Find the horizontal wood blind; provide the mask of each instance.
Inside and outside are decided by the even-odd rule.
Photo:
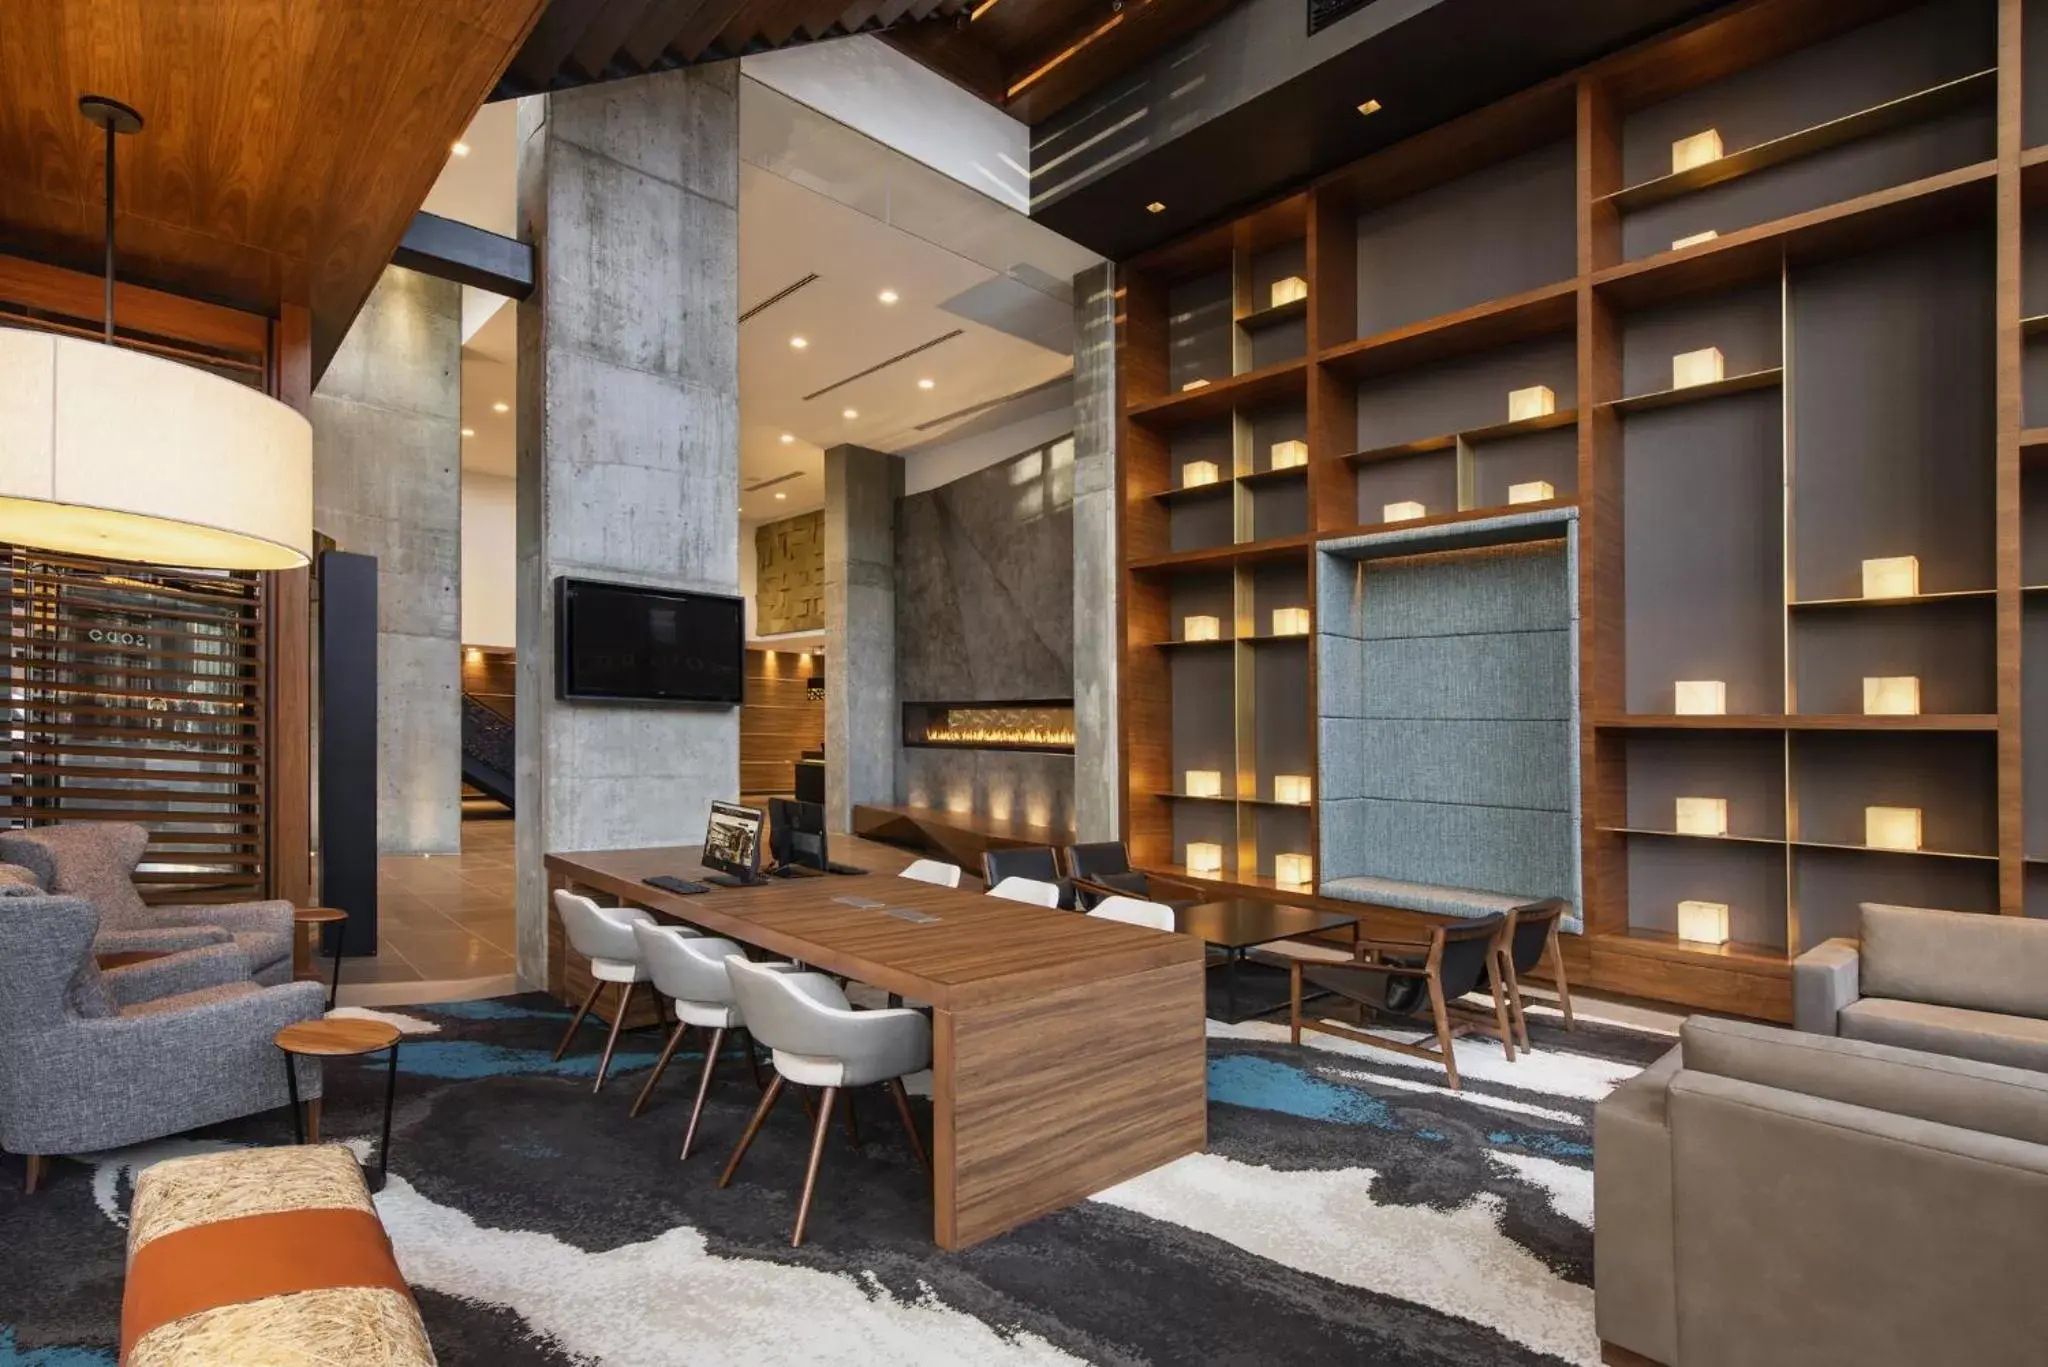
[[[150,829],[149,847],[137,879],[151,901],[241,900],[264,895],[267,868],[263,577],[255,574],[163,569],[0,546],[9,650],[0,713],[5,732],[0,817],[12,825],[94,820],[137,822]]]
[[[822,653],[749,649],[745,653],[745,697],[740,716],[741,789],[745,795],[787,794],[793,790],[794,763],[805,749],[818,749],[824,745],[824,707],[822,696],[814,697],[809,692],[809,679],[823,673]]]

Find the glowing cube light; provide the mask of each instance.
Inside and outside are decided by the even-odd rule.
[[[1310,614],[1306,607],[1285,607],[1273,609],[1271,621],[1273,635],[1282,636],[1305,635],[1310,631]]]
[[[1422,503],[1414,501],[1400,501],[1383,505],[1383,521],[1390,523],[1418,519],[1426,516],[1426,509]]]
[[[1299,276],[1288,276],[1273,282],[1270,288],[1270,306],[1275,307],[1305,299],[1307,294],[1306,281]]]
[[[1270,449],[1270,468],[1276,470],[1300,467],[1307,463],[1308,455],[1306,443],[1295,438],[1274,443]]]
[[[1699,133],[1675,140],[1672,145],[1671,172],[1677,174],[1719,160],[1723,155],[1722,139],[1717,129],[1709,128]]]
[[[1922,846],[1922,808],[1873,806],[1865,807],[1866,829],[1865,845],[1877,849],[1918,851]]]
[[[1536,385],[1510,391],[1508,396],[1509,422],[1517,422],[1550,415],[1555,412],[1555,397],[1553,391],[1546,385]]]
[[[1508,501],[1510,505],[1547,501],[1556,498],[1554,486],[1547,481],[1538,480],[1512,484],[1508,488]]]
[[[1218,466],[1212,461],[1191,461],[1182,466],[1182,488],[1193,488],[1217,484],[1220,474]]]
[[[1674,240],[1671,245],[1671,250],[1680,250],[1714,240],[1719,236],[1717,230],[1708,229],[1700,232],[1682,237]]]
[[[1863,559],[1861,566],[1862,596],[1867,599],[1884,599],[1916,596],[1920,593],[1918,556],[1907,555],[1908,556]]]
[[[1677,389],[1719,382],[1724,378],[1724,359],[1719,347],[1708,347],[1674,355],[1672,363],[1672,388]]]
[[[1276,775],[1273,780],[1273,798],[1276,802],[1300,805],[1308,804],[1311,799],[1311,778],[1306,775]]]
[[[1191,873],[1199,875],[1217,875],[1222,871],[1222,845],[1210,842],[1189,842],[1186,847],[1186,865]]]
[[[1710,836],[1725,836],[1727,832],[1727,799],[1718,797],[1698,797],[1680,796],[1675,799],[1675,829],[1679,834]]]
[[[1899,676],[1879,677],[1865,676],[1863,680],[1863,712],[1867,715],[1917,715],[1920,711],[1920,682],[1917,676]]]
[[[1674,683],[1674,712],[1678,715],[1723,715],[1726,711],[1726,684],[1720,680],[1679,680]]]
[[[1192,642],[1203,641],[1216,641],[1220,639],[1220,618],[1210,615],[1189,615],[1183,619],[1183,640]]]
[[[1729,906],[1724,903],[1694,900],[1681,900],[1677,905],[1677,934],[1681,940],[1717,945],[1725,943],[1729,938]]]
[[[1310,887],[1313,883],[1313,866],[1311,857],[1306,853],[1276,853],[1274,861],[1275,880],[1282,885],[1299,888]]]

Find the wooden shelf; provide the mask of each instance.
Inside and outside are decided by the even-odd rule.
[[[1249,332],[1256,331],[1299,319],[1305,319],[1307,315],[1308,299],[1304,298],[1249,313],[1235,320],[1237,326]]]
[[[1955,590],[1887,598],[1867,598],[1861,597],[1794,601],[1787,604],[1788,610],[1803,611],[1827,609],[1887,608],[1979,600],[1989,601],[1996,598],[1996,589]]]
[[[1704,401],[1727,395],[1780,386],[1783,381],[1783,367],[1775,367],[1727,377],[1714,382],[1650,392],[1603,403],[1598,407],[1622,414],[1629,414]]]
[[[1234,481],[1227,479],[1220,479],[1212,483],[1204,485],[1178,487],[1157,492],[1149,496],[1155,501],[1165,506],[1202,501],[1214,498],[1218,495],[1230,495]]]
[[[1274,634],[1270,633],[1248,635],[1237,638],[1250,645],[1257,646],[1262,645],[1306,643],[1313,639],[1314,632],[1305,633]]]
[[[1153,571],[1200,568],[1223,568],[1239,564],[1273,563],[1301,558],[1316,539],[1311,535],[1305,533],[1295,536],[1170,553],[1165,555],[1127,562],[1127,568],[1134,571]]]
[[[1776,278],[1787,257],[1804,260],[1854,253],[1919,231],[1991,211],[1995,189],[1996,161],[1985,161],[1729,233],[1695,246],[1659,253],[1604,269],[1591,276],[1593,286],[1616,304],[1633,310],[1734,284]]]
[[[2035,336],[2048,329],[2048,314],[2037,314],[2021,318],[2021,327],[2023,335],[2030,338]]]
[[[1870,716],[1858,714],[1816,715],[1734,715],[1612,714],[1596,719],[1600,729],[1798,731],[1875,731],[1957,732],[1996,731],[1996,714],[1924,714],[1905,716]]]
[[[1712,843],[1758,845],[1784,847],[1788,842],[1781,838],[1731,834],[1716,836],[1649,828],[1621,827],[1603,827],[1596,828],[1603,833],[1625,836],[1707,842]]]
[[[1236,478],[1238,484],[1251,488],[1269,487],[1306,481],[1309,466],[1297,466],[1253,472]]]
[[[1864,844],[1795,840],[1788,843],[1794,848],[1857,852],[1878,855],[1888,855],[1912,858],[1925,857],[1998,863],[1998,856],[1994,853],[1976,853],[1927,849],[1911,850],[1900,850],[1869,846]]]
[[[1235,637],[1212,640],[1187,640],[1175,639],[1163,640],[1152,643],[1155,649],[1168,650],[1196,650],[1228,647],[1235,644]]]
[[[1522,504],[1507,504],[1460,510],[1394,522],[1361,523],[1321,533],[1317,540],[1375,534],[1393,530],[1420,527],[1435,527],[1481,521],[1505,515],[1549,509],[1577,506],[1578,500],[1573,495],[1554,499]]]
[[[1356,380],[1568,331],[1576,325],[1577,281],[1564,281],[1368,336],[1324,350],[1319,358],[1322,364]]]
[[[1679,939],[1675,934],[1632,927],[1623,933],[1589,933],[1585,938],[1589,944],[1675,960],[1698,959],[1728,963],[1735,962],[1789,975],[1792,953],[1786,948],[1762,943],[1731,941],[1717,945]]]
[[[1130,405],[1125,410],[1128,417],[1156,428],[1165,429],[1223,416],[1241,408],[1253,408],[1288,399],[1306,400],[1307,362],[1298,359],[1219,380],[1194,390],[1180,392]]]
[[[1858,140],[1958,109],[1977,99],[1989,100],[1995,91],[1997,72],[1995,66],[1739,150],[1690,169],[1635,184],[1596,200],[1627,213]]]
[[[2033,427],[2022,429],[2020,435],[2020,445],[2023,450],[2048,448],[2048,427]]]
[[[1153,797],[1163,800],[1228,805],[1235,805],[1239,799],[1230,795],[1202,796],[1188,793],[1167,791],[1152,793]]]
[[[1314,806],[1312,802],[1283,802],[1272,798],[1252,796],[1239,799],[1243,804],[1258,807],[1301,812],[1306,815],[1313,812]]]
[[[1577,421],[1578,411],[1574,408],[1558,410],[1550,414],[1424,438],[1406,443],[1354,452],[1343,458],[1354,465],[1454,449],[1461,440],[1470,443],[1491,441],[1568,426]]]

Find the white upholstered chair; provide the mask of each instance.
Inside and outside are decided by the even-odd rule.
[[[616,984],[618,998],[592,1092],[600,1090],[606,1078],[623,1021],[629,1011],[634,988],[650,979],[632,928],[636,922],[654,923],[653,914],[636,907],[602,907],[588,897],[559,888],[552,896],[570,945],[590,962],[591,989],[575,1013],[554,1056],[557,1061],[565,1054],[576,1032],[606,984]]]
[[[1087,913],[1091,917],[1135,925],[1171,933],[1177,929],[1173,909],[1162,904],[1120,895],[1106,898]]]
[[[963,872],[958,866],[931,859],[919,859],[914,861],[901,872],[900,876],[907,879],[957,889]]]
[[[989,889],[988,896],[1054,909],[1059,905],[1060,890],[1056,884],[1012,875],[1002,879]]]
[[[852,1008],[838,984],[829,976],[784,965],[754,964],[734,954],[725,960],[735,997],[754,1038],[771,1049],[775,1074],[718,1182],[726,1187],[787,1082],[821,1089],[810,1156],[791,1243],[801,1245],[836,1097],[844,1090],[879,1083],[886,1084],[917,1160],[929,1172],[929,1159],[915,1127],[901,1078],[931,1066],[931,1025],[919,1011],[904,1009],[860,1011]]]
[[[672,999],[677,1023],[656,1064],[629,1111],[633,1117],[640,1113],[678,1046],[692,1027],[710,1032],[698,1087],[679,1158],[688,1158],[717,1061],[730,1031],[746,1035],[744,1023],[723,961],[730,956],[744,956],[739,944],[674,926],[643,923],[632,928],[656,991]],[[748,1036],[743,1043],[758,1088],[762,1081],[752,1039]]]

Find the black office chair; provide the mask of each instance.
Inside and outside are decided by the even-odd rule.
[[[1353,962],[1323,963],[1290,960],[1290,1024],[1292,1041],[1298,1046],[1302,1029],[1313,1030],[1443,1064],[1451,1091],[1460,1086],[1453,1050],[1454,1035],[1476,1028],[1499,1037],[1510,1062],[1514,1057],[1513,1035],[1501,981],[1508,918],[1497,916],[1434,925],[1428,943],[1360,941]],[[1427,1012],[1437,1044],[1434,1052],[1424,1046],[1427,1034],[1413,1043],[1396,1042],[1327,1021],[1302,1019],[1303,980],[1360,1004],[1376,1017],[1415,1022]],[[1491,1022],[1453,1004],[1484,984],[1490,988],[1494,1006]]]
[[[1573,1010],[1559,940],[1562,918],[1569,906],[1563,899],[1551,898],[1509,911],[1501,949],[1502,971],[1519,1047],[1526,1052],[1531,1050],[1518,979],[1537,968],[1547,957],[1566,1030],[1574,1028]]]
[[[1206,899],[1204,893],[1196,887],[1133,869],[1123,841],[1072,844],[1065,849],[1067,871],[1074,884],[1081,909],[1088,910],[1111,895],[1130,896],[1174,907],[1192,906]]]
[[[997,850],[992,849],[982,852],[982,873],[987,886],[993,888],[1005,878],[1019,877],[1056,885],[1060,891],[1059,908],[1070,910],[1078,910],[1074,883],[1061,875],[1056,852],[1050,847],[1015,847]]]

